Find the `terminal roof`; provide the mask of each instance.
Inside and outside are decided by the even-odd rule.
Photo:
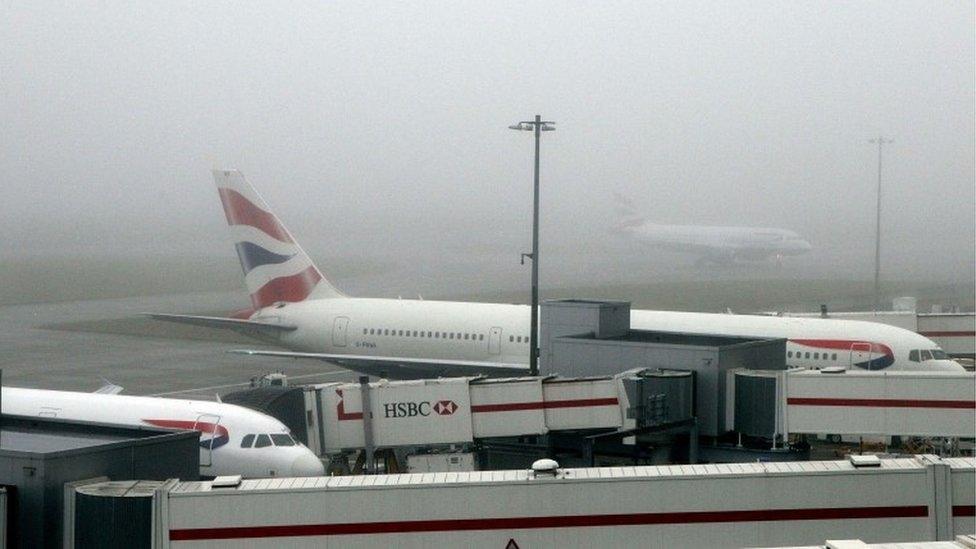
[[[581,481],[601,481],[617,479],[639,479],[690,478],[705,476],[751,476],[815,474],[831,475],[843,471],[856,471],[866,474],[873,474],[879,471],[903,470],[907,472],[922,470],[927,464],[920,458],[881,459],[881,467],[857,470],[848,460],[833,461],[746,463],[580,468],[560,469],[555,479],[548,477],[540,482]],[[486,471],[425,473],[382,475],[259,479],[245,480],[236,488],[212,488],[210,481],[182,482],[172,488],[172,493],[184,493],[228,491],[324,490],[467,484],[522,483],[537,481],[530,470]],[[976,467],[976,458],[955,458],[942,461],[954,468],[971,469]]]

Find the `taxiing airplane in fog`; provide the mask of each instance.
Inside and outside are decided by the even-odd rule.
[[[324,467],[312,451],[292,438],[288,428],[278,420],[259,412],[240,406],[218,402],[169,398],[131,396],[8,387],[2,387],[2,414],[29,417],[44,417],[128,426],[137,428],[151,426],[199,431],[201,435],[200,446],[200,474],[204,476],[239,475],[250,478],[280,476],[319,476],[324,474]]]
[[[618,210],[621,220],[615,227],[615,232],[625,235],[635,241],[670,251],[691,253],[699,257],[698,264],[709,262],[718,264],[775,259],[780,262],[784,257],[806,254],[812,249],[811,244],[794,231],[778,228],[719,226],[672,225],[652,223],[640,216],[618,195]]]
[[[320,359],[360,372],[394,378],[410,378],[477,374],[500,375],[524,375],[528,370],[530,307],[523,305],[347,297],[329,282],[263,200],[238,171],[214,171],[214,176],[244,273],[253,306],[228,318],[152,313],[153,318],[210,327],[231,329],[289,350],[283,351],[240,351],[252,355]],[[788,339],[786,362],[791,366],[810,368],[837,367],[873,370],[963,371],[957,362],[943,359],[919,363],[908,360],[912,350],[940,351],[935,343],[911,331],[875,323],[857,321],[635,310],[631,312],[632,329]]]

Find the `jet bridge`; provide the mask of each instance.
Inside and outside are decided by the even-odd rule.
[[[736,433],[771,443],[772,453],[765,459],[801,459],[803,454],[784,450],[796,434],[973,438],[976,421],[976,375],[968,373],[878,372],[728,369],[725,373],[724,413],[715,414],[716,395],[701,398],[701,371],[636,369],[613,376],[569,378],[551,376],[490,379],[472,377],[368,383],[337,383],[275,388],[287,392],[288,414],[276,409],[275,417],[289,418],[290,429],[317,454],[342,465],[353,452],[372,457],[378,449],[393,449],[399,454],[477,451],[479,466],[487,469],[519,466],[533,455],[559,453],[588,465],[597,461],[659,463],[672,460],[696,462],[698,434],[710,442],[700,420],[706,415],[716,421],[716,432],[727,440]],[[744,449],[737,457],[725,451],[712,455],[713,446],[702,447],[712,461],[736,461],[756,458]],[[688,456],[675,435],[690,435]],[[228,394],[226,400],[248,405],[247,399]],[[365,460],[362,467],[373,470]]]
[[[461,378],[365,383],[330,383],[304,386],[307,445],[319,455],[332,455],[356,449],[468,444],[480,439],[542,435],[555,432],[596,431],[627,433],[662,425],[694,424],[693,398],[694,376],[689,372],[666,372],[658,370],[634,370],[611,377],[578,378],[534,377],[499,379]]]
[[[815,434],[971,438],[976,436],[976,373],[880,372],[834,370],[815,370],[764,371],[736,370],[728,371],[727,428],[748,435],[783,441],[791,434]]]

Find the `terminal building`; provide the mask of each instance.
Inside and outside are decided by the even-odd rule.
[[[799,463],[752,463],[688,466],[564,468],[546,459],[525,470],[250,480],[223,478],[201,482],[108,483],[77,488],[77,515],[87,517],[85,529],[106,533],[99,544],[79,543],[76,547],[126,546],[189,547],[375,547],[425,548],[430,547],[776,547],[820,544],[826,539],[864,539],[873,542],[947,541],[974,532],[974,459],[927,456],[901,459],[865,458]],[[137,519],[126,533],[111,529],[118,517],[107,512],[119,498]]]
[[[55,419],[2,416],[0,420],[0,487],[6,492],[3,497],[5,512],[0,520],[7,547],[61,547],[64,540],[71,539],[73,523],[63,521],[65,515],[71,516],[74,487],[81,484],[118,479],[161,479],[174,478],[193,480],[199,478],[199,433],[195,431],[174,431],[156,428],[134,429],[107,425],[69,422]],[[125,529],[127,525],[121,522],[114,528]]]

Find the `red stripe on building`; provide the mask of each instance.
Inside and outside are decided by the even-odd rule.
[[[304,270],[294,275],[276,278],[268,282],[257,291],[251,294],[251,300],[255,309],[263,308],[278,302],[299,302],[304,300],[312,291],[322,277],[313,264]]]
[[[619,400],[615,397],[609,398],[581,399],[510,403],[475,405],[471,406],[471,413],[480,413],[564,408],[611,406],[619,406]],[[337,411],[339,420],[362,420],[362,412],[355,412],[347,413],[344,409],[344,403],[340,400]]]
[[[789,405],[815,406],[868,407],[895,408],[929,408],[952,409],[976,409],[976,401],[955,400],[879,399],[820,398],[810,398],[794,397],[786,399]]]
[[[972,505],[957,505],[952,507],[952,515],[955,517],[972,517],[976,516],[976,506]]]
[[[976,337],[976,331],[920,331],[919,334],[928,337]]]
[[[472,413],[478,413],[512,411],[582,407],[613,406],[619,405],[619,400],[615,397],[607,398],[557,400],[530,402],[523,402],[494,404],[472,405],[471,408]]]
[[[753,522],[898,518],[923,518],[928,516],[928,507],[915,506],[748,510],[593,515],[429,520],[353,523],[173,529],[168,533],[171,541],[261,538],[303,536],[323,536],[489,530],[542,529],[584,527]]]
[[[220,188],[218,190],[224,209],[228,224],[233,225],[248,225],[260,230],[279,241],[289,243],[293,242],[274,215],[258,207],[242,195],[232,189]]]

